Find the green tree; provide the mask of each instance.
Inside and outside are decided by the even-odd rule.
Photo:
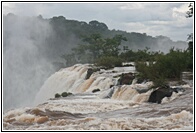
[[[120,50],[119,46],[120,46],[122,41],[126,41],[126,38],[121,35],[116,35],[112,38],[102,38],[100,34],[93,34],[89,36],[84,38],[83,40],[84,44],[79,44],[77,48],[72,49],[73,53],[71,54],[74,59],[75,57],[76,64],[77,62],[84,63],[94,63],[99,59],[103,57],[118,57]],[[64,55],[64,59],[68,60],[66,61],[72,63],[72,60],[70,60],[70,54],[69,57],[66,57],[66,55]],[[110,59],[112,58],[108,58],[106,59]]]
[[[165,55],[161,54],[157,55],[154,59],[156,60],[146,63],[145,61],[137,62],[136,63],[136,69],[139,73],[139,75],[138,76],[145,79],[148,79],[154,82],[155,86],[160,86],[165,85],[167,80],[180,80],[181,72],[186,71],[189,69],[190,56],[188,51],[174,50],[174,48],[172,48],[169,53]]]
[[[102,56],[112,56],[117,57],[119,54],[120,49],[119,46],[120,46],[122,41],[127,41],[127,39],[121,35],[116,35],[112,38],[107,38],[105,39],[105,43],[103,43],[102,50],[103,54],[102,52]]]
[[[188,35],[188,40],[187,38],[188,44],[188,48],[187,51],[188,49],[191,53],[191,50],[193,53],[193,33],[192,33]],[[186,12],[186,14],[187,16],[185,17],[190,18],[193,16],[193,5],[191,2],[188,7],[189,7],[189,11]]]
[[[187,38],[188,44],[188,49],[191,53],[191,50],[193,53],[193,33],[192,33],[188,35],[188,40]],[[185,17],[190,18],[193,16],[193,6],[191,2],[188,7],[189,7],[189,11],[186,12],[187,16]]]
[[[108,30],[108,28],[106,24],[99,22],[95,20],[91,21],[89,23],[90,27],[91,25],[94,29],[101,30]]]
[[[185,17],[189,18],[193,16],[193,4],[191,2],[188,7],[189,7],[189,11],[186,12],[187,16]]]
[[[103,38],[102,38],[100,34],[94,34],[90,35],[90,36],[83,39],[83,42],[87,43],[83,45],[82,45],[84,49],[84,53],[85,52],[91,55],[93,59],[96,59],[100,57],[101,55],[103,45],[105,42]]]

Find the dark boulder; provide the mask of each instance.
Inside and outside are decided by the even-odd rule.
[[[90,78],[90,77],[93,73],[94,72],[92,68],[89,68],[87,71],[86,77],[85,78],[86,80]]]
[[[72,93],[68,92],[64,92],[60,95],[63,97],[66,97],[70,95],[72,95]]]
[[[160,104],[162,99],[165,97],[170,97],[172,95],[173,91],[173,89],[168,86],[164,86],[166,87],[161,87],[156,90],[152,92],[148,100],[148,102],[156,103]]]
[[[100,89],[95,89],[91,92],[94,93],[100,91]]]
[[[128,85],[132,84],[133,79],[135,79],[135,75],[132,73],[122,73],[120,79],[118,81],[119,85],[124,85],[124,84]]]
[[[57,98],[61,97],[61,95],[57,93],[55,94],[55,98]]]
[[[114,87],[114,85],[110,85],[110,88]]]

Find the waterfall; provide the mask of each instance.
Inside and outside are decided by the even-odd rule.
[[[119,86],[118,81],[122,74],[127,73],[134,73],[133,68],[134,67],[116,67],[112,69],[108,70],[100,69],[95,69],[88,79],[86,79],[87,72],[89,69],[93,69],[97,67],[94,66],[89,64],[77,64],[73,66],[72,67],[64,68],[55,73],[45,81],[45,82],[36,96],[34,103],[36,105],[45,102],[50,98],[54,98],[57,93],[61,94],[64,92],[69,92],[73,94],[74,95],[78,94],[82,95],[93,94],[94,97],[102,99],[122,100],[131,101],[137,103],[147,102],[153,90],[149,90],[150,87],[153,86],[153,82],[147,82],[139,84],[138,85],[135,79],[131,83],[133,84],[120,85]],[[94,95],[94,90],[97,90],[95,94]],[[167,99],[164,99],[163,102],[167,101]]]
[[[46,80],[37,95],[36,95],[34,103],[37,104],[37,103],[41,103],[49,99],[50,98],[54,98],[54,96],[56,93],[69,92],[75,93],[76,89],[86,80],[84,79],[86,74],[85,72],[87,71],[88,67],[88,65],[82,65],[76,64],[78,65],[74,65],[74,66],[62,69],[59,71],[55,73]]]
[[[88,93],[92,93],[92,91],[96,89],[100,91],[99,93],[98,91],[98,98],[109,98],[117,100],[136,100],[136,102],[141,102],[146,101],[146,100],[150,94],[151,93],[138,94],[138,90],[144,89],[143,90],[150,88],[148,87],[152,85],[153,84],[148,82],[145,84],[136,84],[134,80],[132,84],[133,85],[123,85],[121,86],[117,85],[121,74],[126,72],[134,72],[134,67],[116,67],[110,70],[106,70],[102,69],[93,73],[88,79],[85,79],[88,69],[92,67],[92,65],[87,64],[81,65],[83,64],[77,64],[71,67],[65,68],[64,68],[55,73],[45,81],[45,82],[36,96],[34,104],[38,104],[44,102],[49,99],[54,97],[55,94],[58,93],[60,94],[64,92],[70,92],[74,94]],[[111,88],[111,86],[115,86],[115,88]]]
[[[159,130],[169,130],[173,129],[182,130],[189,130],[193,129],[193,89],[188,85],[180,86],[185,89],[185,92],[177,93],[173,93],[171,97],[165,97],[160,104],[156,104],[147,102],[153,90],[149,89],[153,84],[152,82],[148,82],[140,84],[134,81],[132,84],[127,84],[119,85],[117,81],[118,81],[121,75],[126,72],[122,68],[107,70],[94,70],[93,74],[86,80],[87,71],[95,66],[87,64],[84,65],[78,64],[71,67],[61,69],[46,80],[36,97],[34,103],[39,105],[30,108],[28,107],[8,111],[4,115],[3,121],[4,129],[22,129],[29,130],[33,129],[40,130],[50,130],[48,129],[57,130],[72,130],[87,130],[92,129],[101,130],[99,129],[108,130]],[[74,94],[64,98],[53,98],[56,93],[60,94],[63,92],[70,92]],[[132,68],[127,71],[129,75]],[[92,91],[96,89],[100,91]]]

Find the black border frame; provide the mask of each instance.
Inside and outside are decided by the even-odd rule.
[[[3,31],[1,30],[1,123],[2,121],[1,128],[1,132],[195,132],[195,97],[195,88],[192,89],[194,89],[193,100],[193,114],[194,116],[193,121],[194,119],[193,124],[194,130],[192,131],[171,131],[155,131],[151,130],[147,131],[138,131],[130,130],[126,131],[122,130],[118,131],[110,130],[98,130],[94,131],[88,130],[90,131],[83,130],[85,131],[72,130],[74,131],[64,130],[61,131],[57,130],[46,130],[48,131],[42,130],[44,131],[40,130],[20,130],[3,130],[3,119],[2,114],[3,116],[3,111],[2,109],[3,105],[2,100],[3,102],[2,95],[3,95],[2,93],[3,85],[2,87],[3,79],[2,72],[2,67],[3,61],[2,63],[3,54],[2,56],[3,51],[2,46],[3,42],[2,39],[3,35]],[[195,44],[195,1],[174,1],[176,0],[170,1],[157,1],[159,0],[153,1],[118,1],[99,1],[95,0],[97,1],[1,1],[1,29],[3,28],[2,22],[3,18],[3,7],[2,9],[3,2],[7,2],[5,3],[11,2],[15,2],[15,3],[19,2],[40,3],[48,2],[52,3],[56,3],[61,2],[61,3],[72,2],[81,2],[85,3],[96,2],[96,3],[113,2],[119,3],[124,2],[141,2],[145,3],[150,2],[169,3],[176,2],[180,3],[189,2],[194,3],[193,6],[193,14],[194,18],[193,19],[194,25],[193,30],[194,34],[193,39],[193,43]],[[194,67],[193,80],[195,79],[195,45],[194,47],[194,59],[193,57],[194,61],[192,62],[194,62],[193,67]],[[195,87],[195,81],[193,81],[193,87]]]

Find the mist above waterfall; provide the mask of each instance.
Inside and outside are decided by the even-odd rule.
[[[46,52],[47,48],[46,41],[52,33],[52,29],[48,22],[38,17],[22,17],[16,16],[12,14],[8,14],[3,20],[3,104],[4,110],[20,106],[26,105],[30,106],[33,100],[36,93],[39,89],[45,80],[49,75],[55,71],[55,69],[52,63],[51,59],[47,58],[50,53]]]

